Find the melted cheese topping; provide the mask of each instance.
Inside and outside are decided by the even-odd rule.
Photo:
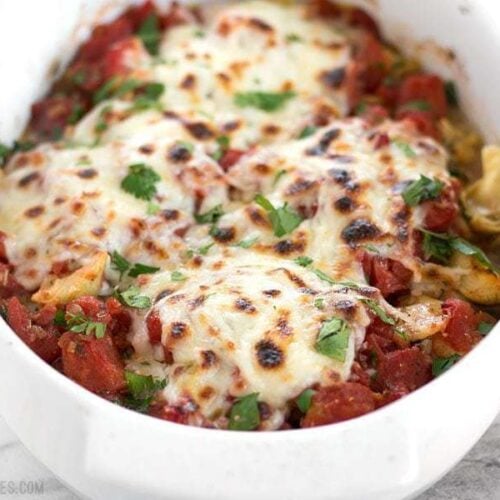
[[[369,320],[354,291],[340,287],[331,287],[311,272],[290,261],[270,258],[263,260],[255,253],[237,253],[229,258],[209,258],[201,270],[186,271],[186,281],[155,305],[163,324],[162,343],[173,356],[174,363],[169,367],[169,384],[164,392],[171,403],[181,406],[187,400],[195,402],[204,416],[211,420],[226,413],[231,405],[230,397],[237,397],[254,392],[277,413],[272,420],[273,425],[281,425],[287,402],[315,383],[327,384],[347,379],[354,356],[364,337],[364,330]],[[322,323],[333,316],[345,316],[352,328],[343,362],[318,353],[314,347]],[[163,286],[172,287],[169,275],[157,275],[147,289],[153,296]],[[138,353],[148,354],[149,347],[144,333],[135,337],[134,346]],[[318,299],[322,301],[321,310],[316,306]]]
[[[172,153],[179,143],[166,139],[141,144],[141,136],[125,143],[115,142],[95,148],[57,149],[57,146],[42,146],[34,152],[18,155],[0,181],[0,227],[8,234],[7,249],[9,260],[16,268],[16,278],[29,290],[35,289],[47,276],[54,262],[70,260],[78,261],[96,247],[108,252],[117,251],[133,261],[163,265],[167,264],[176,265],[187,248],[181,236],[193,223],[196,200],[201,202],[199,209],[203,211],[227,200],[223,173],[215,162],[198,148],[183,161],[172,160]],[[129,172],[129,165],[144,163],[151,167],[162,179],[155,184],[157,193],[151,201],[156,205],[156,214],[148,215],[148,202],[137,198],[119,187]]]
[[[335,31],[330,24],[306,18],[303,6],[285,8],[268,2],[253,1],[227,7],[214,15],[208,12],[209,18],[205,26],[188,24],[166,31],[158,58],[147,60],[132,73],[131,77],[164,83],[166,87],[160,101],[170,114],[175,114],[184,125],[201,123],[212,131],[201,136],[191,127],[192,138],[208,141],[216,134],[230,136],[232,147],[245,149],[257,143],[275,142],[297,136],[305,125],[312,122],[324,123],[333,117],[346,114],[347,110],[346,92],[341,79],[335,84],[328,83],[328,75],[338,69],[341,75],[351,56],[351,48],[345,35]],[[102,140],[120,139],[136,136],[138,129],[146,126],[149,137],[160,137],[164,132],[164,118],[160,112],[149,112],[125,118],[102,134]],[[294,94],[281,108],[271,113],[254,107],[240,107],[236,101],[236,94],[256,91],[277,93],[290,92]],[[94,127],[99,113],[95,113],[91,118],[82,122],[75,132],[75,139],[91,143],[95,137]],[[307,72],[303,67],[307,60]]]
[[[70,261],[75,269],[84,265],[94,250],[117,251],[132,261],[162,267],[162,273],[138,277],[137,284],[155,301],[152,311],[136,312],[131,340],[136,351],[127,368],[170,378],[163,395],[169,404],[190,408],[194,425],[227,426],[226,415],[235,397],[256,392],[272,413],[261,426],[278,429],[288,412],[288,403],[307,388],[347,379],[369,320],[359,289],[333,285],[330,281],[351,279],[364,286],[366,282],[354,248],[372,242],[381,254],[401,261],[419,277],[419,270],[411,248],[411,229],[419,224],[420,209],[407,210],[400,195],[406,184],[423,174],[449,183],[444,150],[431,139],[417,136],[400,124],[387,121],[376,128],[359,119],[334,120],[347,112],[347,97],[340,75],[352,56],[347,37],[320,20],[306,19],[301,6],[285,7],[265,2],[247,2],[213,11],[205,25],[189,24],[171,29],[165,34],[158,58],[153,59],[138,46],[130,76],[166,85],[160,100],[164,111],[156,109],[135,113],[126,97],[104,102],[83,118],[69,135],[70,145],[44,145],[31,152],[16,155],[0,178],[0,229],[7,233],[6,248],[17,279],[29,290],[36,290],[50,274],[54,262]],[[345,319],[351,332],[343,361],[322,355],[315,347],[322,324],[334,315]],[[161,176],[153,202],[155,209],[119,187],[131,164],[145,163]],[[265,211],[251,200],[260,192],[277,208],[286,203],[304,219],[295,231],[280,238],[275,236]],[[237,105],[236,94],[251,92],[292,92],[291,97],[275,112]],[[220,134],[230,137],[231,147],[249,151],[226,175],[212,158]],[[373,288],[364,295],[376,298],[391,314],[422,338],[422,308],[404,312],[390,307]],[[225,214],[215,225],[196,224],[193,216],[221,204]],[[161,344],[150,344],[145,318],[158,313],[162,324]],[[305,124],[326,125],[309,138],[297,139]],[[305,269],[292,261],[303,254],[313,258],[313,265]],[[194,149],[177,155],[175,148],[188,141]],[[182,271],[186,280],[172,280],[172,270]],[[436,330],[439,320],[426,322]]]

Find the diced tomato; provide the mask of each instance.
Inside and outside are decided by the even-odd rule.
[[[439,139],[439,132],[436,127],[435,120],[431,112],[418,110],[408,110],[396,113],[396,118],[402,120],[418,133],[431,137],[435,139]]]
[[[440,77],[430,74],[419,74],[407,76],[402,83],[399,92],[398,104],[401,106],[413,101],[425,101],[430,107],[430,111],[435,118],[439,118],[445,116],[447,112],[447,104],[446,95],[443,82]]]
[[[6,263],[8,262],[6,250],[4,242],[6,238],[6,234],[4,232],[0,231],[0,263]]]
[[[32,324],[31,316],[29,310],[21,303],[17,297],[12,297],[6,301],[8,322],[16,334],[40,357],[45,361],[50,363],[56,360],[60,354],[60,350],[55,328],[43,328],[40,326]]]
[[[156,344],[161,342],[162,330],[162,325],[158,310],[155,309],[147,316],[146,321],[149,339],[152,344]]]
[[[188,414],[181,409],[164,403],[158,403],[151,406],[149,410],[149,415],[158,418],[175,423],[186,424],[188,423]]]
[[[383,337],[387,339],[392,340],[394,336],[394,330],[392,326],[382,321],[379,317],[374,315],[371,319],[371,321],[366,330],[366,336],[373,334]]]
[[[432,376],[431,365],[431,358],[416,346],[387,353],[378,361],[376,381],[386,390],[400,392],[410,392],[415,390],[431,380]]]
[[[245,155],[246,151],[234,149],[228,149],[224,154],[219,161],[220,166],[222,167],[224,171],[228,171],[231,167],[235,165],[243,155]]]
[[[302,422],[302,427],[310,427],[329,424],[346,420],[363,415],[375,409],[375,403],[374,396],[371,390],[364,385],[353,382],[348,382],[328,387],[322,388],[313,396],[311,406],[304,418]]]
[[[155,6],[153,2],[148,0],[140,5],[129,8],[125,14],[124,14],[128,20],[131,24],[134,31],[137,31],[141,25],[149,16],[157,13]]]
[[[93,31],[89,39],[83,43],[76,56],[76,61],[94,62],[102,58],[103,53],[114,43],[127,37],[133,34],[133,26],[129,19],[124,15],[118,18],[114,21],[110,23],[97,26]]]
[[[341,16],[342,12],[342,8],[335,3],[328,0],[311,0],[310,6],[315,15],[319,17],[325,18],[337,18]]]
[[[61,135],[71,116],[75,113],[75,109],[84,106],[75,96],[71,97],[65,96],[48,97],[37,102],[32,106],[32,113],[30,127],[33,132],[42,139],[56,139]]]
[[[133,68],[138,66],[141,59],[147,56],[146,52],[141,41],[135,37],[129,37],[115,43],[108,49],[104,55],[102,65],[102,70],[103,80],[106,81],[114,77],[121,76],[126,76]]]
[[[364,272],[368,280],[369,284],[379,289],[385,298],[389,298],[406,293],[409,289],[410,284],[413,274],[411,270],[407,269],[404,265],[397,261],[392,259],[370,254],[365,252],[361,257]]]
[[[18,283],[12,275],[10,265],[6,264],[0,262],[0,298],[4,299],[21,293],[24,291],[22,286]]]
[[[347,67],[345,79],[346,90],[350,107],[353,108],[357,105],[364,93],[369,93],[375,91],[384,77],[386,72],[385,59],[382,44],[370,33],[364,33],[359,39],[356,53],[353,61]]]
[[[44,307],[33,315],[33,322],[38,325],[44,327],[52,326],[57,309],[55,305],[45,305]]]
[[[160,18],[162,29],[168,29],[180,25],[187,23],[192,19],[193,15],[191,11],[185,6],[181,5],[174,1],[170,6],[169,10]]]
[[[456,298],[451,298],[444,301],[442,307],[443,312],[449,319],[444,332],[437,334],[437,337],[453,349],[456,353],[464,354],[470,351],[481,339],[481,335],[477,332],[478,318],[477,314],[469,303]]]
[[[388,107],[392,109],[397,102],[399,93],[399,83],[391,81],[387,78],[382,81],[382,82],[376,90],[376,95],[381,101],[383,105]]]
[[[437,199],[425,201],[422,205],[425,214],[423,222],[423,227],[431,231],[440,232],[445,232],[449,229],[459,212],[458,197],[458,183],[451,187],[444,188]]]
[[[347,8],[347,21],[351,26],[358,27],[370,33],[377,38],[380,38],[380,33],[377,24],[373,18],[365,11],[359,8]]]
[[[111,318],[111,320],[107,327],[108,331],[112,338],[115,345],[121,353],[130,346],[130,342],[128,340],[128,335],[132,323],[132,319],[130,314],[120,302],[112,297],[107,299],[105,305],[107,311]]]
[[[368,105],[357,115],[368,121],[371,125],[376,125],[380,123],[389,117],[389,113],[387,109],[380,105]],[[387,134],[379,134],[379,137],[383,137],[385,135],[389,144],[389,139]]]
[[[70,302],[67,306],[66,310],[68,313],[75,314],[81,313],[85,316],[93,321],[109,324],[111,320],[111,317],[104,305],[98,298],[91,296],[82,296]]]
[[[115,395],[126,388],[123,365],[116,348],[108,335],[99,339],[93,337],[71,332],[66,332],[60,337],[59,344],[62,350],[62,365],[64,374],[82,386],[95,393],[103,395]]]
[[[388,134],[381,132],[377,132],[370,138],[373,142],[373,146],[374,150],[378,150],[383,148],[389,145],[390,143],[390,139],[388,135]]]

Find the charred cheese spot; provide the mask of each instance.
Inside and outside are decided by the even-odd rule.
[[[347,196],[343,196],[335,201],[334,205],[337,210],[342,213],[348,213],[352,211],[356,208],[356,204],[353,199]]]
[[[45,211],[45,207],[42,205],[37,205],[26,210],[25,212],[25,216],[29,218],[36,218],[43,214]]]
[[[40,179],[40,174],[37,172],[33,172],[21,178],[18,183],[19,187],[25,187],[29,185],[34,181]]]
[[[195,122],[193,123],[184,124],[186,128],[193,137],[197,139],[202,141],[207,140],[213,138],[215,134],[208,125],[202,122]]]
[[[173,145],[170,149],[168,153],[168,158],[175,162],[186,162],[191,159],[192,155],[191,151],[182,143],[178,143]]]
[[[330,130],[323,135],[320,139],[319,143],[315,146],[307,149],[306,151],[306,155],[313,156],[320,156],[324,154],[328,149],[333,141],[339,138],[341,134],[341,130],[337,128]]]
[[[272,369],[277,367],[281,365],[284,361],[285,356],[282,350],[275,344],[269,340],[263,340],[258,343],[255,347],[257,360],[260,366],[266,369]]]
[[[99,174],[98,173],[95,169],[89,168],[87,169],[79,170],[77,174],[78,176],[79,177],[83,179],[91,179],[97,176]]]
[[[185,76],[180,85],[181,88],[185,90],[192,90],[195,86],[196,82],[196,78],[194,74],[189,74]]]
[[[345,68],[341,67],[340,68],[336,68],[332,70],[323,72],[320,76],[321,81],[328,87],[336,89],[340,87],[344,81],[346,73]]]
[[[374,238],[380,235],[380,231],[377,226],[370,221],[366,219],[360,218],[361,219],[356,219],[346,226],[342,231],[341,236],[347,243],[351,245],[355,244],[360,241]]]
[[[170,327],[169,332],[171,337],[175,339],[179,339],[183,337],[189,333],[188,325],[182,322],[175,322],[170,325]]]
[[[251,302],[251,301],[245,298],[241,297],[235,301],[235,306],[237,310],[247,313],[251,314],[256,312],[256,308],[255,307]]]

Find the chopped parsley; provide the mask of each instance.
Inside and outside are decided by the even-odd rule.
[[[287,42],[292,43],[298,42],[302,42],[303,40],[298,34],[294,33],[288,33],[285,38]]]
[[[66,325],[71,332],[82,333],[88,336],[94,334],[97,339],[103,338],[105,334],[106,328],[106,323],[92,321],[88,318],[82,314],[69,314],[65,316]]]
[[[11,153],[11,149],[5,145],[1,143],[0,144],[0,166],[3,166],[6,162]]]
[[[150,375],[146,376],[137,374],[127,370],[125,373],[125,378],[129,394],[123,401],[124,405],[131,409],[142,412],[147,411],[156,393],[166,387],[167,383],[167,379],[162,379],[154,378]]]
[[[484,322],[480,322],[477,328],[478,332],[482,335],[485,336],[493,329],[494,325],[495,324]]]
[[[258,237],[254,237],[252,238],[248,238],[244,240],[242,240],[234,245],[234,246],[239,247],[245,249],[247,249],[251,247],[257,242],[259,238]]]
[[[219,136],[216,140],[217,146],[217,150],[212,154],[212,158],[217,161],[219,161],[224,155],[229,148],[230,144],[230,139],[228,136],[222,135],[224,136]]]
[[[215,206],[211,209],[204,213],[200,214],[195,214],[194,217],[197,223],[202,224],[215,224],[224,214],[223,208],[221,204]]]
[[[155,184],[161,180],[161,177],[149,166],[143,163],[129,165],[129,173],[122,181],[121,185],[122,189],[139,199],[150,201],[157,192]]]
[[[345,362],[347,348],[349,343],[350,331],[348,324],[343,319],[336,317],[332,317],[332,318],[324,322],[321,327],[315,346],[316,351],[324,355],[341,362]]]
[[[161,208],[158,204],[151,202],[149,202],[147,206],[147,215],[155,215],[159,212]]]
[[[405,110],[426,111],[431,111],[432,108],[428,102],[424,100],[413,100],[405,103],[400,107]]]
[[[445,91],[447,102],[450,106],[456,107],[459,104],[458,93],[455,83],[452,81],[449,81],[445,82]]]
[[[433,258],[444,264],[448,263],[453,251],[459,252],[465,255],[473,257],[481,266],[499,275],[500,270],[493,264],[482,250],[476,246],[459,237],[443,233],[436,233],[422,229],[419,230],[424,234],[423,245],[424,255],[426,259]]]
[[[233,405],[230,412],[228,428],[231,430],[247,431],[256,429],[260,423],[260,414],[258,404],[258,393],[252,393],[238,399],[236,401]]]
[[[113,96],[115,91],[117,82],[117,78],[113,77],[105,82],[101,87],[99,87],[93,95],[93,104],[97,104]]]
[[[313,259],[307,256],[300,256],[296,258],[295,257],[294,262],[297,264],[303,267],[308,267],[313,261]]]
[[[150,308],[152,304],[151,300],[148,296],[142,295],[141,296],[139,287],[132,285],[126,290],[122,292],[118,290],[115,290],[114,295],[123,305],[134,308],[139,309],[145,309]]]
[[[410,145],[406,142],[401,140],[393,140],[392,143],[408,158],[415,158],[417,155]]]
[[[64,311],[62,310],[57,310],[54,316],[53,323],[56,326],[67,328],[66,316]]]
[[[278,183],[281,178],[282,177],[287,174],[287,171],[283,169],[280,169],[275,175],[273,181],[273,187],[275,187]]]
[[[211,242],[212,243],[207,244],[196,249],[189,249],[187,253],[189,257],[193,257],[195,254],[204,256],[208,254],[209,250],[213,247],[215,243]]]
[[[83,107],[79,105],[75,105],[72,109],[72,110],[68,118],[68,123],[71,125],[75,125],[83,116],[85,112]]]
[[[108,127],[107,121],[107,117],[108,113],[112,110],[112,106],[110,105],[106,105],[100,110],[94,129],[95,133],[99,135],[103,133]]]
[[[159,55],[158,54],[159,45],[161,37],[161,32],[159,26],[159,20],[157,15],[151,14],[143,21],[138,30],[137,35],[141,40],[147,51],[153,56]]]
[[[306,125],[301,131],[298,136],[298,139],[304,139],[311,136],[317,131],[317,127],[310,125]]]
[[[111,254],[111,265],[113,269],[119,271],[120,275],[120,279],[125,275],[135,278],[143,274],[153,274],[159,271],[161,269],[159,267],[155,267],[140,263],[133,264],[130,262],[116,251]]]
[[[164,84],[155,82],[144,85],[142,89],[140,94],[135,99],[131,109],[132,112],[139,112],[150,109],[155,109],[161,111],[162,108],[160,102],[159,104],[159,99],[164,92],[165,88]]]
[[[181,282],[187,280],[187,276],[186,276],[182,273],[181,272],[176,270],[171,273],[171,281],[176,282]]]
[[[369,251],[374,253],[379,254],[380,252],[378,248],[372,244],[365,244],[360,246],[363,246],[361,247]]]
[[[280,237],[290,233],[300,225],[302,221],[302,217],[293,210],[288,207],[287,202],[281,207],[275,208],[269,200],[262,195],[258,194],[255,198],[255,202],[260,206],[266,210],[268,217],[273,229],[275,236]]]
[[[386,311],[375,301],[370,299],[361,299],[361,302],[368,306],[368,308],[382,320],[386,324],[394,326],[397,322],[392,317],[388,315]]]
[[[324,309],[325,305],[325,303],[324,305],[325,299],[323,298],[316,298],[314,301],[314,305],[316,308],[321,310]]]
[[[193,32],[193,36],[197,38],[204,38],[206,35],[205,31],[201,29],[197,29]]]
[[[273,112],[280,109],[291,99],[297,95],[294,91],[278,92],[247,91],[249,92],[236,93],[234,99],[235,104],[240,107],[253,107],[266,112]]]
[[[437,377],[452,367],[460,358],[460,356],[455,354],[451,356],[442,358],[434,358],[432,364],[432,373],[434,377]]]
[[[444,183],[437,179],[431,179],[423,175],[421,175],[419,179],[411,182],[401,194],[407,206],[416,206],[424,201],[437,198],[440,194],[444,185]]]
[[[306,389],[297,397],[296,402],[297,407],[298,407],[303,414],[307,413],[311,405],[313,396],[317,392],[312,389]]]

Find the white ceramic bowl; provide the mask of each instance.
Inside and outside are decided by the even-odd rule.
[[[74,384],[37,358],[0,319],[0,412],[32,453],[75,490],[92,499],[271,499],[391,500],[414,497],[446,473],[476,443],[500,410],[500,393],[496,381],[500,379],[500,328],[499,324],[477,348],[443,376],[400,401],[368,415],[339,424],[311,429],[265,433],[251,433],[208,430],[183,426],[140,415],[106,402]],[[500,136],[499,95],[500,69],[495,56],[500,48],[500,31],[495,25],[499,8],[489,1],[380,0],[366,2],[374,11],[388,37],[410,50],[416,50],[431,68],[457,80],[465,108],[490,141]],[[47,88],[46,70],[55,57],[66,59],[94,16],[103,16],[102,5],[111,3],[105,0],[18,0],[14,2],[0,1],[0,140],[12,140],[24,124],[30,102]],[[457,57],[454,63],[434,42],[453,49]],[[19,19],[23,19],[23,34],[28,33],[23,45],[19,30]]]

